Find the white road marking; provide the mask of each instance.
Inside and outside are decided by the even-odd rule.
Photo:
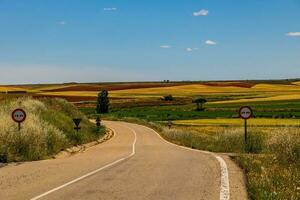
[[[194,151],[203,153],[208,154],[216,158],[220,165],[221,170],[221,174],[220,193],[220,200],[230,200],[230,188],[229,181],[228,168],[226,163],[223,158],[220,157],[211,152],[194,149],[193,149],[175,144],[170,142],[166,140],[158,133],[154,130],[146,126],[142,125],[139,125],[146,128],[157,134],[161,140],[162,139],[165,142],[172,145],[185,149],[190,151]]]
[[[46,196],[52,193],[68,186],[82,180],[99,172],[105,169],[130,158],[131,157],[135,155],[135,147],[137,139],[137,135],[135,131],[135,130],[131,129],[133,128],[128,127],[134,134],[134,140],[132,146],[132,153],[129,155],[113,162],[106,165],[95,170],[80,177],[66,183],[53,189],[46,192],[38,196],[32,198],[29,200],[36,200],[41,199],[41,198]],[[113,128],[114,134],[116,134],[116,132]]]
[[[219,156],[215,156],[216,158],[219,162],[221,169],[221,183],[220,200],[229,200],[230,198],[230,192],[229,187],[230,189],[229,182],[228,169],[226,163],[223,158],[222,158]]]

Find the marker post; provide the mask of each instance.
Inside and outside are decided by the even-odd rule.
[[[245,130],[244,134],[245,146],[247,145],[247,137],[248,139],[247,132],[247,119],[244,119],[244,132]]]
[[[245,151],[247,151],[247,147],[248,141],[247,142],[248,137],[247,128],[247,120],[251,118],[253,116],[253,112],[251,107],[247,106],[244,106],[240,108],[239,113],[240,118],[244,119],[244,139],[245,147]]]

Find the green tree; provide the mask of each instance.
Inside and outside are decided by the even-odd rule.
[[[208,101],[206,99],[202,98],[198,98],[196,99],[192,102],[197,104],[197,109],[196,110],[198,111],[202,111],[206,109],[202,106]]]
[[[162,100],[167,101],[173,101],[173,96],[171,95],[167,95],[163,97]]]
[[[97,102],[96,110],[98,114],[103,113],[108,113],[109,109],[109,103],[108,92],[107,90],[103,90],[98,93]]]

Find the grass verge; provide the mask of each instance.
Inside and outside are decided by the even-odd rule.
[[[76,107],[62,99],[47,99],[35,100],[31,98],[20,98],[14,99],[4,100],[0,102],[0,162],[9,162],[33,160],[38,160],[47,158],[71,146],[77,145],[96,140],[105,133],[105,129],[103,127],[97,130],[94,124],[91,123],[85,115],[80,112]],[[23,108],[27,113],[27,119],[22,125],[21,131],[19,132],[16,123],[11,120],[11,112],[17,108]],[[73,118],[82,118],[81,129],[78,133],[74,130]]]

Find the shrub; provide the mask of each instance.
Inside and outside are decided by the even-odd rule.
[[[252,132],[248,134],[246,147],[245,148],[246,152],[253,153],[261,153],[263,151],[265,142],[265,138],[263,134],[262,133]]]
[[[163,97],[162,100],[167,101],[173,101],[173,96],[171,95],[167,95]]]
[[[193,103],[196,103],[197,107],[196,110],[199,111],[203,111],[206,109],[202,106],[208,101],[206,99],[202,98],[198,98],[194,100],[193,99]]]

